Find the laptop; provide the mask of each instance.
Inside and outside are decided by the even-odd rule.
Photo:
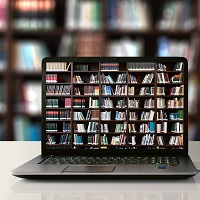
[[[42,154],[11,171],[14,176],[25,178],[63,178],[67,179],[82,178],[156,178],[187,178],[196,175],[197,171],[188,154],[188,63],[186,58],[179,57],[67,57],[47,57],[42,60],[42,135],[41,150]]]

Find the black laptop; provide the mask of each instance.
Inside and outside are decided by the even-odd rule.
[[[41,144],[42,154],[13,170],[12,174],[19,177],[30,178],[141,178],[187,178],[195,175],[197,171],[188,154],[188,61],[182,57],[154,57],[150,58],[144,57],[47,57],[42,60],[42,140]]]

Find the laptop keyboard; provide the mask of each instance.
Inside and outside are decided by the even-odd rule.
[[[42,164],[46,164],[44,165],[51,164],[55,165],[60,164],[161,164],[174,165],[179,164],[178,159],[177,157],[99,157],[101,156],[93,157],[87,157],[83,156],[79,157],[67,156],[52,156],[39,163]]]

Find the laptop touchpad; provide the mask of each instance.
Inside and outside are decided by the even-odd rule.
[[[116,166],[108,165],[110,166],[100,165],[71,165],[69,166],[62,171],[62,173],[69,172],[85,172],[89,173],[102,172],[113,172],[113,171],[115,167]]]

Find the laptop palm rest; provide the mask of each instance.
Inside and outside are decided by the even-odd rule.
[[[115,167],[116,166],[108,166],[102,165],[104,166],[100,165],[71,165],[69,166],[62,171],[62,173],[75,172],[84,172],[88,173],[103,172],[113,172]]]

